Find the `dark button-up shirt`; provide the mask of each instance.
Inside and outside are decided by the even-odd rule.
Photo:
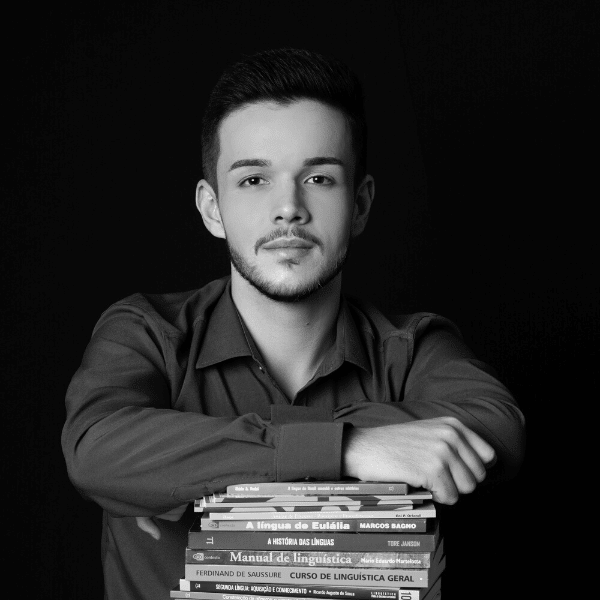
[[[233,483],[297,480],[309,477],[333,481],[341,477],[343,427],[371,427],[451,415],[482,436],[495,448],[498,458],[492,478],[510,477],[522,460],[524,418],[515,401],[488,366],[475,359],[450,321],[425,312],[389,320],[371,306],[354,300],[342,299],[336,325],[336,339],[312,379],[292,398],[287,398],[270,376],[232,301],[228,277],[191,292],[162,295],[136,294],[111,306],[101,317],[66,395],[67,416],[62,441],[69,474],[77,489],[104,508],[102,556],[108,600],[162,600],[183,575],[187,534],[193,514],[190,507],[178,522],[155,519],[162,533],[158,542],[137,527],[134,517],[159,515]]]

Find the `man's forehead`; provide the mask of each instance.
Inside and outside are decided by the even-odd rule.
[[[222,122],[219,130],[220,144],[219,168],[229,170],[229,162],[260,158],[272,160],[283,155],[295,155],[303,160],[315,156],[334,156],[347,163],[352,154],[351,133],[348,121],[341,111],[324,103],[313,100],[303,99],[286,104],[263,101],[245,105],[227,116]]]

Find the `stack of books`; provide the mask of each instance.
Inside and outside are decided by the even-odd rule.
[[[441,596],[441,575],[445,565],[443,541],[431,493],[425,490],[411,488],[405,483],[347,481],[331,482],[301,481],[232,485],[224,492],[196,499],[193,509],[199,513],[189,530],[185,561],[185,576],[170,594],[172,598],[201,598],[205,600],[291,600],[301,598],[336,598],[352,600],[439,600]]]

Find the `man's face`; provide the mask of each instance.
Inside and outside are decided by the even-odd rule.
[[[217,165],[219,195],[218,208],[233,267],[233,277],[241,276],[268,297],[283,301],[299,301],[326,284],[338,274],[344,261],[352,229],[354,202],[353,186],[354,160],[350,128],[343,114],[338,110],[313,100],[301,100],[286,106],[270,102],[254,103],[236,111],[223,120],[220,129],[220,154]]]

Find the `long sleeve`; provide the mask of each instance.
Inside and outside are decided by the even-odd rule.
[[[449,415],[454,415],[494,446],[499,456],[493,479],[509,478],[521,463],[524,443],[523,416],[511,395],[498,381],[488,367],[477,361],[446,320],[433,317],[416,317],[399,327],[381,324],[382,337],[370,335],[355,346],[365,348],[366,358],[360,352],[346,355],[362,368],[342,368],[326,373],[303,393],[310,406],[290,405],[251,354],[242,330],[236,331],[237,318],[231,318],[228,296],[219,287],[210,300],[179,303],[175,309],[154,306],[142,296],[115,304],[101,316],[66,395],[67,419],[63,430],[62,443],[69,475],[78,490],[115,516],[153,516],[234,483],[295,480],[307,477],[335,480],[340,478],[343,430],[350,425],[369,427]],[[343,343],[336,355],[353,346]]]
[[[293,479],[305,474],[306,465],[312,465],[310,475],[326,479],[339,477],[340,452],[343,423],[324,422],[320,415],[304,414],[303,423],[271,423],[269,401],[260,412],[237,414],[234,406],[228,416],[211,416],[181,407],[182,388],[191,371],[177,355],[181,349],[174,341],[175,333],[135,305],[121,305],[109,309],[99,321],[84,355],[83,360],[69,387],[66,400],[67,418],[63,431],[62,442],[70,479],[79,490],[115,516],[139,516],[160,514],[200,496],[222,488],[231,483]],[[299,444],[298,439],[315,439],[315,444]],[[244,389],[237,391],[238,396],[244,397]]]
[[[452,415],[495,447],[497,461],[487,479],[488,483],[508,479],[515,475],[523,460],[525,444],[525,419],[515,400],[505,386],[498,381],[492,368],[475,358],[452,323],[440,317],[425,314],[413,319],[410,335],[400,338],[389,338],[387,343],[398,347],[388,349],[388,353],[406,354],[408,365],[405,378],[399,385],[389,384],[383,402],[358,403],[341,407],[335,413],[335,419],[359,427],[373,427]]]

